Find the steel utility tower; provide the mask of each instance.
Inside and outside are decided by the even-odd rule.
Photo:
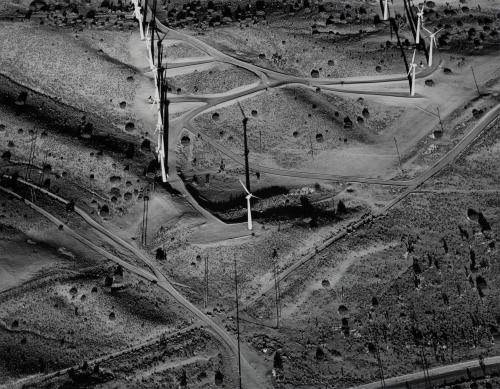
[[[234,267],[235,289],[236,311],[237,338],[237,342],[238,362],[238,375],[239,389],[243,388],[242,387],[241,372],[241,364],[240,341],[239,318],[239,305],[238,288],[237,275],[236,258],[234,258]]]

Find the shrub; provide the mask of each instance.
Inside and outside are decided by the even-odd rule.
[[[324,359],[325,358],[325,354],[323,350],[322,350],[320,346],[318,346],[316,350],[315,356],[316,360],[320,361]]]
[[[283,367],[283,360],[279,352],[280,351],[276,351],[275,356],[274,354],[274,358],[273,367],[276,369],[282,369]]]
[[[94,19],[96,16],[96,11],[93,9],[91,9],[87,12],[86,17],[88,19]]]

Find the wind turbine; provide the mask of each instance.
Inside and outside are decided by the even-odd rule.
[[[415,43],[418,44],[420,43],[420,30],[422,26],[423,28],[423,19],[425,4],[425,2],[424,2],[421,9],[417,9],[419,10],[417,13],[417,28],[416,32]]]
[[[423,29],[427,31],[430,35],[429,36],[430,40],[429,47],[430,45],[429,57],[428,66],[430,67],[432,66],[433,52],[433,47],[434,45],[437,49],[436,36],[443,28],[442,28],[437,31],[433,33],[426,28],[424,26]]]
[[[411,80],[410,95],[413,96],[415,95],[415,76],[417,64],[415,63],[416,49],[414,49],[414,51],[411,64],[409,65],[409,69],[408,73],[409,77],[411,73]]]
[[[247,202],[247,206],[248,224],[248,230],[252,230],[253,229],[251,211],[251,203],[250,201],[252,197],[257,198],[259,198],[250,193],[249,191],[240,179],[240,183],[244,189],[247,194],[245,198],[246,198]]]

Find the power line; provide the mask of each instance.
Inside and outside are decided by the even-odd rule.
[[[481,96],[481,95],[477,82],[475,75],[475,73],[473,68],[471,65],[471,69],[474,81],[479,97]]]
[[[242,387],[241,372],[241,362],[240,345],[240,341],[239,318],[239,305],[238,288],[237,275],[236,258],[234,258],[234,271],[235,289],[236,311],[236,315],[237,337],[237,341],[238,363],[238,371],[239,385],[239,389],[243,388]]]

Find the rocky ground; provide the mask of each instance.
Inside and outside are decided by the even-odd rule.
[[[1,4],[0,39],[0,151],[1,159],[0,232],[0,385],[26,378],[28,387],[177,387],[231,387],[235,385],[234,362],[216,338],[158,286],[131,274],[70,234],[70,228],[102,249],[146,271],[144,262],[100,234],[64,204],[11,178],[27,178],[79,206],[104,227],[140,249],[190,300],[234,335],[234,264],[238,273],[243,351],[257,353],[257,366],[275,387],[347,387],[379,379],[374,350],[378,350],[386,376],[422,370],[422,354],[431,367],[498,353],[499,278],[498,122],[490,126],[461,157],[383,215],[353,232],[353,221],[380,210],[404,190],[392,187],[322,182],[252,172],[252,189],[263,199],[253,202],[256,225],[253,235],[221,241],[214,238],[224,224],[203,217],[169,185],[155,183],[154,113],[145,101],[152,88],[151,77],[144,72],[136,24],[130,17],[131,8],[94,0],[70,5],[19,0]],[[388,99],[328,94],[294,87],[274,89],[240,102],[249,122],[250,161],[277,167],[356,171],[375,176],[389,174],[414,178],[451,149],[478,120],[498,103],[498,76],[494,68],[497,19],[488,6],[481,10],[465,4],[448,6],[436,1],[427,26],[446,27],[439,44],[446,65],[432,76],[436,86],[418,90],[429,100],[428,110],[444,96],[452,96],[441,106],[445,131],[440,138],[434,137],[439,121],[413,106]],[[402,73],[404,68],[387,26],[373,21],[378,8],[357,3],[289,4],[285,15],[279,7],[270,12],[230,9],[218,5],[208,13],[205,4],[172,4],[170,24],[232,55],[265,67],[304,76],[341,77]],[[239,181],[244,169],[201,138],[186,130],[177,149],[177,169],[197,201],[222,219],[245,222],[246,210]],[[171,76],[171,91],[177,95],[223,93],[258,81],[251,72],[216,62],[193,73]],[[241,114],[234,103],[195,118],[194,127],[241,156]],[[169,61],[204,56],[204,52],[179,41],[170,41],[166,53]],[[304,258],[311,258],[279,283],[279,329],[276,320],[275,272],[284,273]],[[149,226],[146,242],[141,243],[144,196],[149,195]],[[469,66],[478,66],[484,95],[476,99]],[[322,252],[311,256],[326,239],[343,230],[349,233]],[[393,159],[387,162],[360,161],[370,148]],[[402,145],[404,171],[399,173],[393,147],[396,134]],[[23,198],[66,223],[63,228],[37,213]],[[481,379],[462,387],[495,387],[495,380]],[[409,29],[401,28],[402,39],[410,38]],[[200,243],[199,234],[213,237]],[[56,376],[45,375],[66,368]]]

